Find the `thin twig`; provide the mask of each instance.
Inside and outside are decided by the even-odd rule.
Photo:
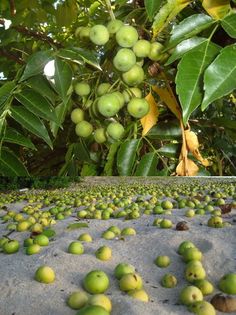
[[[15,4],[14,0],[9,0],[10,4],[10,10],[11,16],[14,16],[16,13]]]
[[[19,64],[23,65],[24,63],[24,61],[16,55],[11,53],[4,49],[0,48],[0,56],[2,56],[6,57],[6,58],[14,61]]]

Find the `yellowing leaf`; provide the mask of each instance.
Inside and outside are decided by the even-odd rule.
[[[182,115],[181,110],[179,105],[171,88],[168,85],[162,88],[161,88],[157,86],[152,86],[152,89],[158,94],[161,99],[168,107],[180,121],[182,119]]]
[[[196,176],[196,173],[197,175],[199,169],[198,167],[192,160],[188,159],[187,159],[185,164],[183,158],[178,165],[176,169],[176,174],[180,176]]]
[[[203,0],[202,3],[203,8],[204,8],[211,17],[217,20],[220,19],[224,18],[229,12],[231,8],[230,4],[230,0]]]
[[[192,153],[195,158],[200,161],[202,165],[206,167],[210,165],[209,161],[206,159],[204,159],[198,149],[192,152]]]
[[[198,138],[196,134],[192,131],[191,132],[188,128],[188,130],[185,130],[185,137],[188,149],[193,153],[194,151],[198,149],[199,145]]]
[[[158,109],[157,104],[151,92],[150,92],[146,97],[147,102],[149,103],[150,107],[148,114],[146,115],[140,120],[143,128],[142,134],[143,138],[148,132],[156,123],[158,119],[159,113]]]

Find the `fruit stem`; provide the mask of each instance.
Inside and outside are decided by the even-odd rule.
[[[115,20],[116,19],[113,11],[112,8],[110,0],[105,0],[108,11],[111,18],[111,20]]]

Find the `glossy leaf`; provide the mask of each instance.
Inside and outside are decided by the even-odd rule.
[[[56,137],[59,129],[63,123],[65,119],[67,113],[71,105],[71,101],[70,98],[66,98],[68,99],[66,100],[60,104],[55,108],[55,113],[57,117],[57,123],[56,123],[52,121],[50,123],[50,128],[52,133],[54,137]]]
[[[12,118],[22,125],[22,127],[26,129],[40,138],[42,138],[52,149],[52,143],[47,130],[45,126],[39,118],[22,106],[15,106],[11,108],[11,114]]]
[[[14,143],[31,149],[36,150],[36,148],[29,138],[24,136],[21,134],[16,130],[12,128],[8,127],[7,126],[6,132],[5,132],[3,141],[6,142],[10,143]]]
[[[163,156],[177,158],[179,156],[180,150],[180,145],[178,144],[167,144],[158,149],[159,154]]]
[[[45,65],[50,61],[52,55],[52,51],[39,51],[30,56],[30,57],[27,63],[23,74],[20,81],[26,80],[26,79],[36,75],[42,73]]]
[[[85,162],[83,165],[80,175],[83,176],[93,176],[97,175],[97,166],[94,164],[89,163]]]
[[[80,142],[74,144],[74,149],[73,149],[75,157],[80,161],[91,162],[91,161],[88,149],[85,143],[81,140],[80,141]]]
[[[42,96],[46,98],[53,104],[55,103],[56,96],[57,96],[53,89],[51,87],[49,83],[46,78],[42,75],[38,75],[28,79],[26,83],[31,88],[42,95]],[[40,86],[39,84],[40,81]]]
[[[157,168],[158,159],[157,155],[155,152],[151,152],[146,154],[145,154],[140,161],[137,167],[136,171],[134,175],[137,176],[155,176],[157,172],[156,166]]]
[[[61,49],[57,55],[65,59],[70,60],[76,63],[81,64],[87,63],[88,64],[100,70],[101,70],[101,68],[99,64],[99,59],[97,53],[94,52],[90,50],[84,48],[74,47],[70,47],[72,48],[65,49]]]
[[[164,1],[161,0],[144,0],[145,8],[150,21],[154,20],[153,19],[153,18],[157,12],[160,7],[162,2]]]
[[[2,86],[0,88],[0,110],[2,109],[2,105],[4,105],[4,104],[12,93],[13,89],[14,91],[15,86],[16,86],[14,82],[10,81],[11,82],[7,82]]]
[[[156,126],[151,129],[147,135],[148,138],[154,139],[171,140],[180,139],[182,135],[180,125],[178,121],[170,121],[166,122],[159,122]]]
[[[136,158],[136,155],[139,147],[140,141],[140,139],[133,139],[131,140],[125,140],[120,146],[117,155],[117,164],[118,174],[121,176],[128,176],[132,175],[132,172]]]
[[[204,76],[204,88],[205,92],[204,97],[202,104],[202,110],[205,110],[209,104],[218,99],[228,94],[235,89],[236,85],[236,45],[232,45],[224,48],[214,61],[210,65],[206,70]]]
[[[220,19],[224,18],[229,12],[231,8],[230,4],[230,0],[203,0],[202,3],[203,8],[205,9],[210,16],[217,20]]]
[[[146,115],[140,120],[143,128],[142,135],[143,138],[148,132],[156,123],[158,119],[159,113],[158,109],[157,104],[151,92],[145,97],[145,98],[149,104],[150,108],[148,114]]]
[[[181,105],[183,113],[183,121],[185,126],[191,114],[201,103],[203,96],[203,77],[205,69],[209,66],[219,52],[220,48],[216,45],[210,42],[211,41],[207,41],[202,43],[189,52],[185,54],[178,65],[178,69],[176,77],[176,89]]]
[[[111,144],[109,150],[107,157],[107,159],[106,163],[104,167],[104,172],[106,176],[112,176],[112,175],[114,172],[114,167],[115,157],[118,149],[121,143],[118,141]]]
[[[209,27],[215,23],[215,21],[209,16],[205,14],[196,14],[188,17],[179,23],[172,31],[170,39],[168,44],[167,49],[169,49],[175,46],[182,41],[192,37],[198,34]]]
[[[236,38],[236,12],[225,17],[221,22],[221,24],[224,29],[230,37],[235,38]]]
[[[55,73],[54,75],[55,87],[60,96],[61,96],[64,102],[67,97],[68,91],[71,85],[72,81],[72,70],[69,64],[59,58],[56,58],[55,61]]]
[[[31,89],[26,89],[28,90],[24,90],[20,93],[15,95],[16,99],[30,111],[34,114],[42,118],[47,120],[51,120],[55,122],[57,121],[57,117],[55,113],[55,108],[51,105],[49,101],[40,94],[37,92]]]
[[[23,163],[19,160],[15,154],[7,148],[3,147],[1,151],[0,158],[0,173],[5,176],[29,176],[29,174],[26,168]]]
[[[56,235],[56,234],[55,230],[51,229],[44,229],[42,233],[41,234],[45,235],[50,238]]]
[[[166,65],[168,65],[179,59],[186,53],[197,46],[208,39],[200,37],[194,37],[183,41],[176,46],[170,57],[165,64]]]
[[[167,4],[166,2],[160,9],[156,15],[152,26],[153,32],[153,37],[156,38],[161,31],[167,26],[169,22],[173,20],[190,2],[190,0],[167,0]]]

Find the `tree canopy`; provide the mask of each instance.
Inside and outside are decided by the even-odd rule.
[[[149,176],[190,175],[236,175],[236,43],[236,20],[235,1],[225,0],[118,0],[114,1],[74,0],[1,0],[0,8],[0,174],[8,176],[121,175]]]

